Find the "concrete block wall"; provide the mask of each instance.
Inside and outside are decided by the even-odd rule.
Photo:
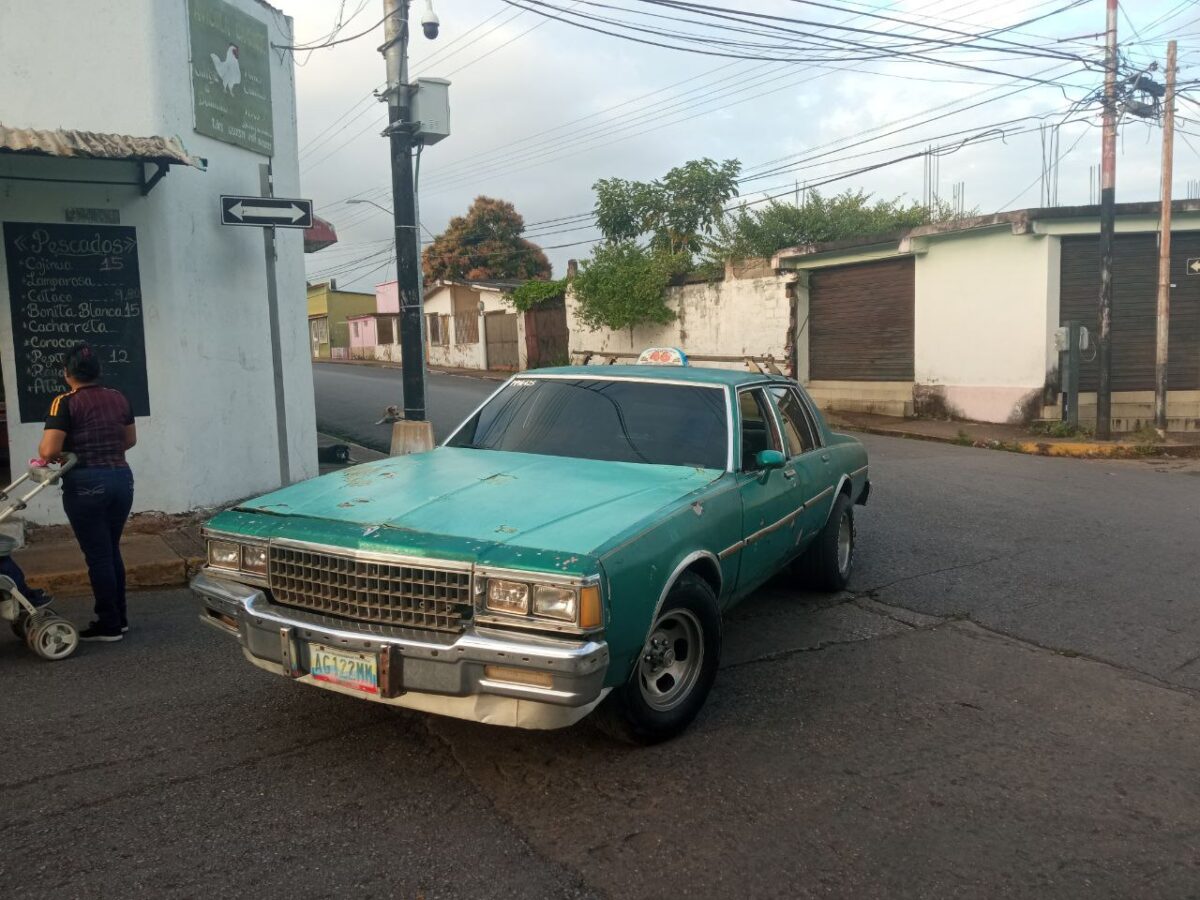
[[[677,346],[690,355],[736,357],[728,362],[703,362],[697,364],[739,369],[745,367],[739,358],[747,356],[773,356],[783,368],[790,364],[789,331],[792,325],[793,305],[791,286],[795,276],[771,275],[675,286],[668,289],[666,304],[676,315],[675,320],[664,325],[644,325],[625,330],[589,329],[578,317],[578,302],[571,290],[567,292],[566,305],[570,350],[574,360],[584,352],[635,355],[651,346]]]

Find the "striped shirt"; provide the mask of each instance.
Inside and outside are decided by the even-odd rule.
[[[63,450],[78,455],[78,467],[127,468],[124,449],[125,427],[134,423],[129,402],[119,390],[98,385],[87,385],[57,397],[52,401],[45,427],[66,432]]]

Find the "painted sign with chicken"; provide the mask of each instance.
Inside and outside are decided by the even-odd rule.
[[[273,154],[273,125],[271,99],[268,27],[256,18],[220,0],[189,0],[192,81],[196,132],[269,156]]]

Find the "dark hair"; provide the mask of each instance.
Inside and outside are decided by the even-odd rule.
[[[66,354],[64,360],[64,369],[68,375],[82,382],[91,382],[97,380],[101,373],[101,366],[99,358],[89,345],[81,342],[72,347]]]

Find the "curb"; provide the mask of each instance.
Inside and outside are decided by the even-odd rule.
[[[187,586],[192,576],[205,562],[200,558],[178,558],[172,561],[151,562],[128,566],[126,570],[127,587],[131,590],[167,589]],[[31,584],[55,596],[70,597],[86,596],[91,594],[91,587],[86,569],[54,572],[40,572],[28,568],[26,575]]]
[[[125,562],[127,586],[133,590],[166,589],[186,586],[195,572],[204,564],[202,546],[192,540],[181,541],[171,535],[131,533],[122,543],[122,553]],[[30,544],[12,554],[22,568],[29,583],[52,594],[66,597],[91,595],[92,591],[84,558],[72,537]]]
[[[845,423],[830,424],[835,430],[985,449],[1000,450],[1038,456],[1081,459],[1129,459],[1136,460],[1152,458],[1200,458],[1200,444],[1173,445],[1116,443],[1108,444],[1076,442],[972,440],[964,441],[959,438]]]

